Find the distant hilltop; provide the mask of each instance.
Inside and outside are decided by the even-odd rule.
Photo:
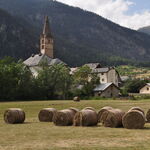
[[[138,31],[145,33],[149,35],[150,35],[150,26],[148,26],[146,27],[140,28]]]
[[[51,23],[52,33],[55,38],[54,42],[55,52],[56,57],[59,58],[71,66],[78,66],[82,65],[86,63],[95,62],[99,62],[104,65],[112,66],[128,64],[144,64],[150,65],[149,61],[150,59],[150,36],[139,32],[122,27],[102,17],[90,12],[82,10],[82,9],[69,6],[59,2],[50,0],[13,0],[13,4],[11,0],[0,0],[0,8],[4,10],[0,10],[0,39],[1,43],[0,48],[0,57],[8,56],[12,56],[18,59],[22,58],[25,59],[29,57],[32,53],[36,53],[39,48],[39,37],[43,24],[42,24],[44,15],[48,15]]]

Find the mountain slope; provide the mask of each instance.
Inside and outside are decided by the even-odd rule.
[[[48,0],[13,0],[13,4],[10,0],[0,0],[0,7],[6,10],[14,16],[20,17],[24,19],[29,24],[33,26],[36,31],[35,35],[38,37],[42,29],[44,15],[48,15],[50,19],[51,23],[51,27],[55,38],[55,56],[58,57],[67,63],[74,66],[83,64],[89,62],[100,62],[104,64],[110,65],[123,64],[129,63],[145,62],[150,60],[150,36],[143,33],[140,33],[130,29],[124,28],[105,19],[93,13],[77,8],[73,7],[60,3],[56,1]],[[30,50],[22,50],[21,58],[27,58],[22,54],[28,51],[28,54],[32,54],[32,47]],[[38,43],[37,39],[32,46],[34,46]],[[34,40],[31,36],[30,40]]]
[[[150,26],[145,27],[141,28],[137,31],[145,33],[149,35],[150,35]]]
[[[30,31],[30,27],[26,27],[28,26],[27,23],[22,20],[18,18],[13,17],[5,11],[4,10],[0,10],[0,57],[7,56],[11,56],[16,58],[20,58],[20,56],[25,57],[27,57],[31,53],[37,49],[35,43],[36,38],[35,37],[35,32],[33,35]]]

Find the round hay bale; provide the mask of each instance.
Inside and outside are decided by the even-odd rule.
[[[109,110],[107,110],[103,112],[101,116],[101,122],[103,125],[105,121],[109,112]]]
[[[122,119],[125,113],[126,112],[121,111],[123,110],[117,109],[110,109],[112,110],[108,110],[103,113],[103,116],[104,114],[106,118],[103,120],[103,125],[106,127],[110,127],[114,128],[118,127],[122,127]]]
[[[91,107],[86,107],[84,108],[83,109],[83,110],[87,110],[87,109],[91,110],[96,111],[95,108]]]
[[[56,114],[57,110],[54,108],[44,108],[41,110],[40,111],[38,115],[39,121],[42,122],[52,122],[52,120],[55,112]]]
[[[145,113],[143,109],[139,107],[133,107],[128,111],[132,110],[136,110],[141,111],[145,116]]]
[[[74,117],[74,121],[73,125],[76,126],[96,126],[98,122],[97,112],[91,109],[85,109],[81,110],[79,113],[78,111]]]
[[[76,102],[80,102],[80,97],[77,96],[72,99]]]
[[[25,113],[22,109],[18,108],[9,108],[11,109],[7,109],[4,113],[4,121],[7,123],[12,124],[23,123],[25,119]]]
[[[72,107],[68,108],[70,109],[76,113],[79,112],[79,109]]]
[[[102,108],[98,111],[98,122],[102,122],[102,115],[105,111],[110,110],[114,109],[113,108],[109,106],[106,106]]]
[[[73,124],[73,119],[78,110],[74,108],[68,108],[70,109],[66,109],[58,111],[54,114],[53,121],[55,125],[60,126],[69,126]]]
[[[124,128],[131,129],[142,129],[144,126],[145,122],[145,118],[144,114],[140,111],[136,110],[131,110],[129,111],[124,115],[122,120]]]
[[[146,114],[146,119],[149,124],[150,122],[150,109],[149,109]]]

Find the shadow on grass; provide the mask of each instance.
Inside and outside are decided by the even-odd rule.
[[[31,124],[36,123],[38,122],[25,122],[22,124]]]
[[[144,127],[143,130],[150,130],[150,127]]]

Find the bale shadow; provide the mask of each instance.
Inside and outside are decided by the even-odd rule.
[[[25,123],[21,123],[24,124],[32,124],[36,122],[23,122]]]
[[[150,130],[150,127],[144,127],[143,130]]]
[[[79,126],[76,126],[72,125],[72,127],[79,128],[95,128],[104,127],[100,125],[88,126],[81,126],[83,125]]]

